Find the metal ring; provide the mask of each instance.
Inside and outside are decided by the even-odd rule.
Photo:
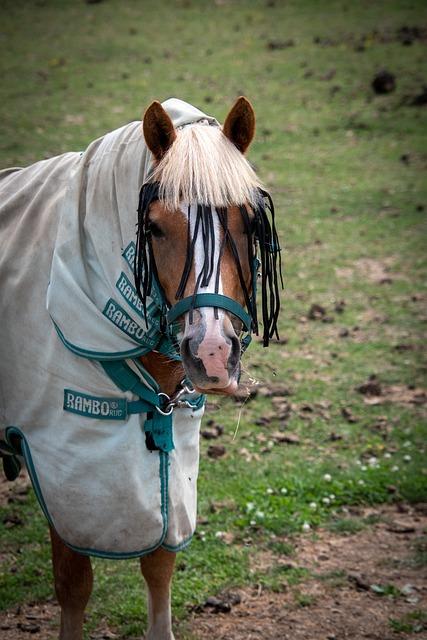
[[[154,407],[156,408],[157,412],[164,416],[168,416],[172,413],[174,408],[174,404],[175,403],[171,402],[171,399],[167,394],[163,392],[159,392],[158,394],[158,398],[164,397],[166,400],[165,406],[165,410],[164,410],[159,406]]]
[[[175,405],[173,404],[168,404],[167,407],[169,407],[169,410],[165,411],[163,410],[159,407],[155,407],[158,413],[159,413],[164,416],[168,416],[172,414]]]

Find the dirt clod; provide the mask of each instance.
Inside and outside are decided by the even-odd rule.
[[[322,320],[326,315],[326,310],[323,306],[319,305],[320,304],[313,303],[310,308],[308,312],[307,317],[311,320]]]
[[[221,445],[210,445],[207,452],[208,457],[215,459],[222,457],[226,454],[226,450],[225,446]]]
[[[382,390],[380,383],[375,375],[371,375],[368,381],[358,386],[356,390],[363,395],[370,396],[381,396]]]
[[[375,93],[380,94],[386,94],[390,93],[394,91],[396,87],[396,80],[394,74],[386,70],[382,70],[375,75],[372,81],[371,85]]]
[[[295,46],[295,41],[292,39],[288,39],[284,40],[279,40],[269,41],[266,46],[267,46],[267,49],[272,50],[282,50],[291,47]]]

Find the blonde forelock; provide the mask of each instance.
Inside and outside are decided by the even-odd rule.
[[[259,198],[258,191],[263,186],[248,161],[225,135],[219,127],[202,124],[194,124],[177,130],[177,136],[171,147],[154,170],[152,178],[160,183],[160,200],[170,209],[177,209],[182,202],[222,207],[244,204],[255,204]]]

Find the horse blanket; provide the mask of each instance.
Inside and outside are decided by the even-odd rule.
[[[131,557],[146,554],[160,546],[175,551],[187,545],[195,529],[199,428],[204,406],[201,397],[189,407],[174,409],[171,447],[148,448],[144,429],[149,413],[129,410],[140,401],[139,387],[157,392],[156,383],[142,368],[137,357],[154,349],[168,351],[155,322],[156,299],[152,300],[152,324],[147,327],[133,281],[137,207],[140,188],[150,175],[152,159],[143,139],[141,122],[133,122],[92,142],[84,153],[67,153],[26,167],[0,171],[0,223],[1,243],[0,263],[2,340],[0,347],[0,421],[11,444],[19,442],[41,508],[62,539],[78,552],[107,557]],[[216,127],[219,123],[192,106],[175,98],[162,104],[177,128],[203,120]],[[132,383],[122,386],[109,373],[110,366],[118,367]]]

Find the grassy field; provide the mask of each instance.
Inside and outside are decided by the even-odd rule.
[[[425,181],[427,138],[426,107],[411,104],[424,88],[427,13],[423,2],[243,1],[180,0],[167,2],[106,0],[96,5],[67,0],[1,1],[0,166],[20,166],[66,151],[84,149],[93,138],[139,117],[151,100],[177,96],[222,119],[238,94],[248,95],[257,111],[258,131],[249,155],[274,198],[284,250],[285,284],[280,342],[265,350],[256,343],[245,357],[245,377],[258,381],[258,396],[245,404],[211,398],[215,419],[225,430],[216,441],[203,439],[199,488],[199,529],[189,550],[179,555],[172,604],[184,639],[188,608],[227,587],[256,583],[280,589],[275,572],[253,573],[248,558],[260,549],[290,555],[295,534],[311,535],[321,523],[344,532],[352,527],[345,507],[396,500],[426,501],[424,365],[422,355],[426,295],[423,232],[427,195]],[[4,506],[0,525],[4,555],[0,601],[5,608],[52,595],[47,528],[33,496]],[[89,630],[105,619],[124,636],[141,634],[145,604],[136,562],[95,561],[96,586],[89,610]],[[370,84],[375,74],[385,68],[396,76],[396,90],[386,95],[375,95]],[[225,455],[217,459],[207,455],[211,443],[225,445]],[[298,581],[297,568],[285,579]]]

